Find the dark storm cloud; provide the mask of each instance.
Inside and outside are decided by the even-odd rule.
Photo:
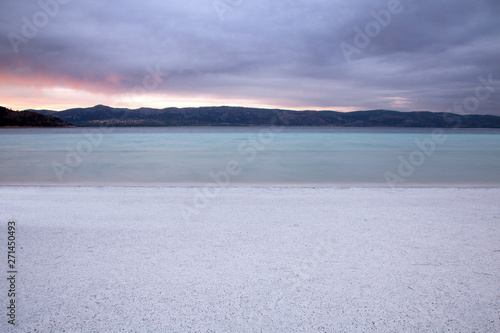
[[[362,109],[377,108],[444,111],[474,94],[480,77],[500,80],[500,7],[497,1],[444,0],[440,1],[380,0],[348,1],[296,0],[269,1],[257,0],[211,0],[155,2],[126,0],[121,2],[51,0],[27,1],[4,0],[0,5],[0,73],[3,77],[29,82],[33,76],[52,79],[51,84],[71,84],[85,90],[107,91],[111,93],[126,92],[139,84],[149,69],[158,69],[163,79],[158,91],[181,94],[212,94],[216,96],[234,96],[292,108],[315,107],[350,107]],[[465,112],[500,114],[500,84],[494,83],[490,88],[488,97],[481,99],[478,107],[469,107]],[[36,32],[26,36],[30,24],[35,25]],[[52,15],[44,22],[42,13],[47,12]],[[346,55],[346,44],[352,52]],[[376,27],[377,15],[381,21]]]

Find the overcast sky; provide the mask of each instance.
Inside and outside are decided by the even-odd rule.
[[[461,113],[500,114],[500,1],[496,0],[343,0],[201,0],[137,1],[123,0],[116,2],[89,0],[0,0],[0,104],[15,109],[37,108],[62,109],[100,104],[130,107],[148,106],[152,107],[226,105],[348,111],[372,109],[451,111]]]

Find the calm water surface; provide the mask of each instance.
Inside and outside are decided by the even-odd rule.
[[[162,127],[158,128],[136,128],[0,129],[0,184],[58,184],[62,185],[83,184],[118,184],[122,185],[145,184],[221,184],[354,185],[500,185],[500,129],[449,129],[339,128],[292,127],[284,128],[249,127]]]

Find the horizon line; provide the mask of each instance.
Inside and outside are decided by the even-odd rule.
[[[462,116],[478,115],[485,116],[491,116],[500,117],[500,115],[490,114],[484,114],[474,113],[464,114],[452,112],[442,111],[418,110],[411,110],[407,111],[388,109],[362,109],[346,111],[327,109],[297,109],[273,107],[250,107],[238,105],[224,105],[180,107],[170,106],[162,108],[143,106],[136,108],[119,107],[102,104],[95,104],[97,105],[82,107],[72,107],[72,108],[56,110],[52,109],[37,109],[31,108],[20,110],[15,110],[6,106],[0,105],[1,106],[17,112],[30,111],[36,112],[41,110],[58,112],[62,112],[74,109],[88,109],[99,106],[108,107],[114,109],[124,109],[131,110],[148,109],[161,110],[173,108],[178,109],[184,109],[193,108],[197,109],[208,108],[219,108],[223,107],[236,108],[257,109],[264,110],[276,110],[298,112],[334,112],[343,113],[360,112],[381,111],[385,111],[405,113],[418,112],[441,113],[445,113],[454,114]]]

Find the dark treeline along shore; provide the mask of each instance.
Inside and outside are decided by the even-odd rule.
[[[402,112],[387,110],[377,110],[346,112],[326,111],[298,111],[278,109],[267,109],[223,106],[217,107],[182,108],[166,108],[162,109],[146,108],[133,109],[117,108],[101,105],[87,108],[75,108],[62,111],[42,110],[27,110],[18,112],[0,107],[0,126],[29,126],[52,127],[76,126],[81,127],[106,126],[235,126],[331,126],[354,127],[407,127],[450,128],[454,127],[467,128],[500,128],[500,117],[491,115],[461,115],[449,113],[424,111]]]
[[[0,106],[0,127],[69,127],[73,125],[67,123],[60,119],[60,118],[48,115],[44,115],[40,113],[32,111],[24,111],[20,112],[11,110]]]

